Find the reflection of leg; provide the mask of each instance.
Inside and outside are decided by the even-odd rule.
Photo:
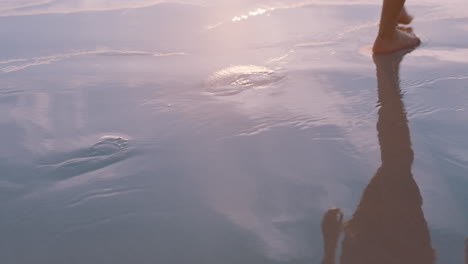
[[[404,7],[405,0],[384,0],[382,10],[380,24],[379,32],[379,36],[390,37],[394,35],[396,24],[397,26],[398,19]]]
[[[409,16],[404,8],[405,0],[384,0],[383,5],[380,23],[379,32],[374,44],[373,51],[375,53],[388,53],[403,49],[414,47],[420,44],[420,39],[413,34],[398,29],[397,26],[399,18],[406,20],[409,20]]]
[[[335,258],[338,240],[340,234],[342,229],[343,215],[340,209],[334,208],[336,209],[331,209],[327,211],[324,215],[321,226],[324,243],[324,257],[321,264],[335,264]]]
[[[408,123],[400,89],[399,72],[399,65],[408,49],[390,54],[373,56],[377,69],[378,95],[380,106],[377,125],[378,137],[381,153],[382,164],[363,191],[359,204],[351,219],[344,226],[344,235],[340,260],[340,264],[434,264],[434,257],[428,227],[422,209],[422,198],[418,187],[412,176],[411,168],[414,157],[412,148]]]

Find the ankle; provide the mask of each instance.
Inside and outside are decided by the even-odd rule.
[[[380,33],[377,35],[377,39],[383,40],[385,41],[389,41],[393,39],[394,39],[394,32],[393,34],[389,33]]]
[[[396,30],[396,25],[392,28],[380,28],[377,37],[379,39],[386,40],[390,40],[394,39],[395,33],[397,29]]]

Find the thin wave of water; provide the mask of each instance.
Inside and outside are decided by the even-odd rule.
[[[114,50],[98,50],[94,51],[83,51],[63,54],[59,54],[48,56],[29,58],[14,59],[2,61],[0,61],[4,66],[0,68],[0,72],[7,73],[23,70],[28,68],[42,65],[46,65],[75,57],[88,56],[92,55],[97,56],[137,56],[158,57],[162,57],[178,55],[184,55],[186,54],[181,52],[165,53],[159,53],[143,51]]]
[[[62,1],[45,0],[40,2],[32,0],[23,0],[17,1],[3,0],[0,7],[0,16],[13,16],[26,15],[49,14],[65,14],[81,12],[111,11],[115,10],[134,9],[149,7],[163,3],[175,3],[193,5],[200,5],[205,1],[191,0],[131,0],[133,1],[125,0],[98,0],[94,1],[76,0],[60,0]]]

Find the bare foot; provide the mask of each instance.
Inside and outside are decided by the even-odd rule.
[[[415,34],[413,33],[413,29],[412,27],[402,26],[397,26],[397,29],[404,31],[408,33]]]
[[[373,53],[380,54],[385,53],[389,53],[418,46],[422,42],[414,33],[405,31],[397,28],[392,38],[386,38],[378,36],[374,43],[373,49]]]
[[[411,23],[413,19],[413,16],[412,16],[407,12],[405,8],[403,8],[398,19],[398,23],[407,25]]]

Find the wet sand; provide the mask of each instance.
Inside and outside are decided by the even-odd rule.
[[[435,250],[435,263],[464,263],[465,239],[468,235],[467,152],[468,18],[463,1],[453,0],[442,3],[431,1],[408,2],[410,11],[415,15],[414,30],[423,39],[423,45],[405,56],[398,70],[380,80],[369,48],[377,31],[380,3],[372,1],[191,1],[157,4],[147,1],[122,1],[92,3],[63,1],[39,4],[26,1],[0,3],[0,168],[0,258],[2,263],[321,263],[324,255],[321,220],[328,208],[340,208],[344,215],[345,233],[337,242],[336,263],[356,263],[359,251],[365,256],[367,241],[381,241],[372,251],[384,256],[392,245],[401,245],[390,252],[405,252],[407,244],[424,246],[412,250],[415,256],[426,257],[429,246]],[[395,223],[414,231],[413,236],[397,228],[387,228]],[[393,259],[380,257],[381,263],[406,263]],[[392,235],[374,231],[384,229]]]

